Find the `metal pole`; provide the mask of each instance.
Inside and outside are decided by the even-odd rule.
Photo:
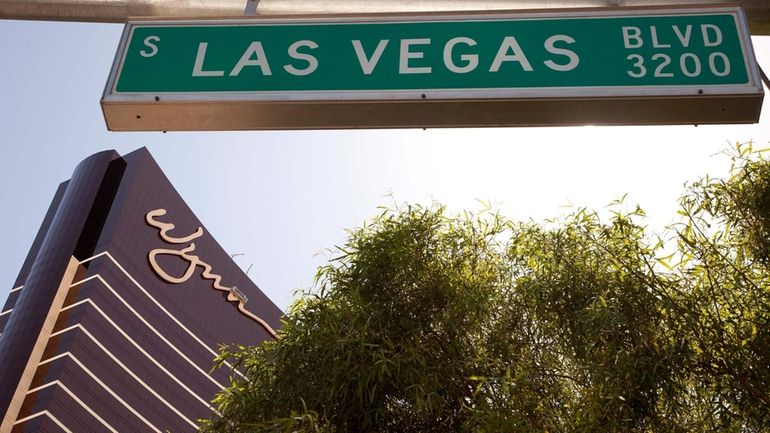
[[[770,35],[770,0],[745,0],[741,1],[721,0],[549,0],[544,1],[524,0],[304,0],[260,0],[259,5],[260,15],[379,13],[401,13],[435,11],[538,9],[623,6],[685,6],[697,4],[741,4],[746,12],[753,35]],[[244,16],[244,0],[0,0],[0,18],[12,19],[110,22],[123,22],[129,17],[187,17]]]

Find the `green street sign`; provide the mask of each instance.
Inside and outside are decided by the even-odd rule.
[[[550,12],[313,18],[263,18],[224,20],[129,21],[102,101],[108,125],[113,130],[232,129],[536,125],[590,123],[704,123],[757,121],[763,95],[743,14],[738,8],[634,9],[612,9]]]

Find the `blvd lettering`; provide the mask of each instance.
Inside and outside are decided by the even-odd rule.
[[[671,79],[677,77],[697,78],[704,74],[710,74],[716,77],[725,77],[731,73],[731,63],[728,56],[720,50],[724,40],[722,30],[716,25],[707,23],[696,26],[692,25],[652,26],[647,27],[623,26],[621,30],[624,49],[633,51],[645,48],[652,48],[657,52],[645,55],[638,53],[628,54],[626,58],[629,62],[629,68],[626,72],[630,77],[639,79],[651,76],[655,78]],[[670,53],[672,48],[677,50],[686,49],[693,50],[678,54]]]

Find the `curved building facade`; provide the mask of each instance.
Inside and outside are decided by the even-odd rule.
[[[212,372],[212,360],[221,344],[256,344],[275,337],[282,313],[248,278],[194,216],[145,148],[122,156],[111,150],[93,155],[79,164],[70,180],[60,185],[0,316],[0,432],[195,432],[200,420],[217,414],[209,402],[229,381],[230,376],[242,373],[227,366]]]

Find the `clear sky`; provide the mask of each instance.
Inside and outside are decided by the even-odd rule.
[[[729,167],[725,157],[714,156],[733,142],[753,140],[764,148],[770,141],[770,105],[767,96],[759,125],[465,129],[354,131],[172,133],[113,133],[107,132],[98,102],[122,31],[122,25],[8,21],[0,20],[0,201],[3,207],[0,228],[0,300],[5,300],[59,182],[68,179],[77,163],[92,153],[112,148],[123,154],[146,145],[188,204],[228,252],[245,254],[235,259],[276,304],[285,309],[296,289],[309,287],[317,266],[325,262],[324,250],[344,241],[345,229],[358,226],[378,212],[377,206],[401,202],[442,202],[455,211],[480,208],[477,199],[488,201],[509,218],[540,220],[565,213],[565,204],[600,208],[627,192],[629,203],[642,205],[648,213],[650,226],[658,229],[673,221],[684,183],[705,175],[724,175]],[[770,37],[753,38],[758,60],[770,72]]]

